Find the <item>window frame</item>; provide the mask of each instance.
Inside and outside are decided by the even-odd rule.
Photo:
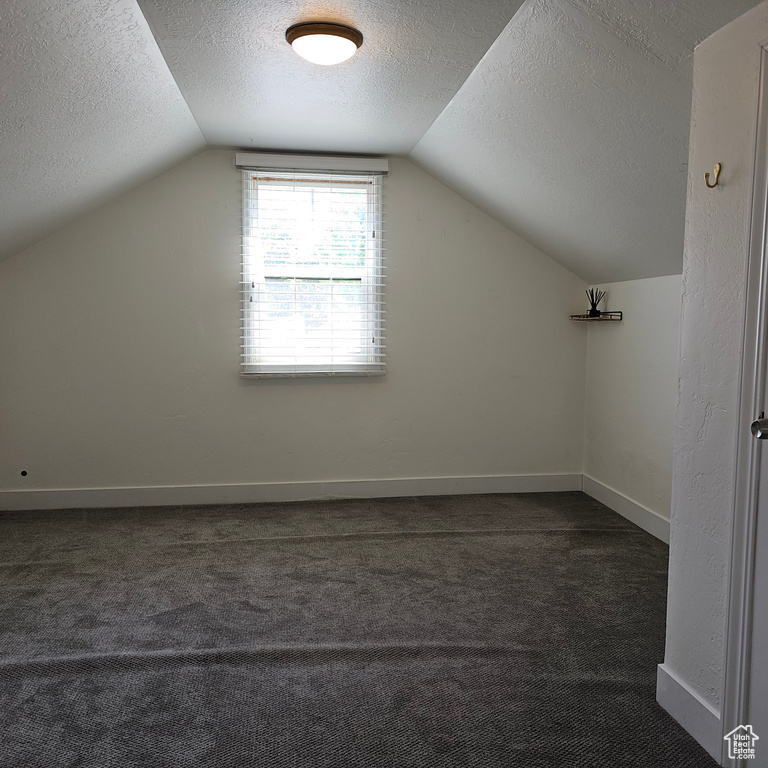
[[[267,156],[271,162],[263,168],[264,155],[250,156],[238,153],[235,166],[243,172],[240,347],[241,355],[241,376],[249,378],[286,378],[342,376],[380,376],[386,374],[384,228],[382,195],[383,191],[382,177],[388,170],[388,161],[377,158],[324,158],[316,156],[301,156],[302,165],[322,164],[335,166],[327,169],[312,167],[304,169],[289,166],[277,156]],[[278,186],[286,181],[311,189],[313,184],[340,182],[366,184],[365,262],[359,270],[364,299],[359,322],[361,355],[356,351],[347,355],[337,354],[334,347],[324,360],[308,362],[270,360],[268,355],[258,355],[259,333],[260,312],[267,294],[266,285],[273,280],[305,280],[311,283],[313,274],[317,279],[315,285],[326,280],[331,287],[335,280],[342,280],[339,272],[355,273],[348,267],[286,265],[281,276],[279,267],[265,265],[262,257],[255,256],[252,245],[258,228],[259,190],[272,184]],[[332,342],[335,319],[331,308],[331,326],[327,339]],[[242,158],[263,158],[259,166]],[[372,332],[370,354],[365,354],[368,337]],[[340,351],[354,349],[354,343],[339,347]],[[297,347],[297,355],[306,354],[307,347]],[[374,166],[373,170],[359,168],[362,163]],[[303,311],[295,309],[295,318],[301,319]],[[345,160],[351,161],[352,168],[345,168]],[[332,286],[329,295],[336,295]]]

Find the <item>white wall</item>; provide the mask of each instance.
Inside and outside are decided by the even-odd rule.
[[[606,303],[607,309],[623,311],[623,320],[618,323],[590,323],[588,330],[585,417],[584,472],[587,478],[618,494],[660,530],[668,530],[672,486],[672,456],[677,380],[681,276],[671,276],[604,284],[595,287],[607,291]]]
[[[408,161],[395,158],[384,190],[389,223],[388,372],[386,379],[244,380],[238,377],[238,240],[240,179],[229,151],[210,149],[0,265],[0,405],[3,415],[0,479],[1,489],[73,489],[295,482],[357,479],[581,473],[586,334],[567,317],[582,308],[584,283]]]
[[[761,44],[768,38],[768,3],[762,4],[705,41],[695,53],[693,102],[682,297],[680,373],[673,466],[673,494],[666,652],[663,668],[690,690],[693,698],[717,712],[722,700],[724,638],[730,527],[734,509],[734,478],[741,357]],[[723,165],[718,189],[706,189],[703,174],[719,163]]]

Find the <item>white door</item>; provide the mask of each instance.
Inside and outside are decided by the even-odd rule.
[[[754,753],[735,757],[731,754],[735,739],[722,741],[722,765],[732,768],[749,765],[768,768],[768,419],[764,419],[768,411],[768,44],[763,42],[761,52],[749,251],[739,413],[736,484],[728,581],[728,606],[724,679],[725,685],[721,711],[722,735],[726,736],[741,725],[759,738],[752,742],[745,731],[741,730],[741,747],[754,748]],[[760,36],[764,42],[768,36],[764,30]]]
[[[768,440],[760,440],[760,473],[756,535],[754,585],[752,609],[751,655],[746,718],[760,738],[754,745],[755,759],[739,762],[764,768],[768,768]]]
[[[768,411],[768,49],[763,47],[754,181],[752,227],[747,288],[747,306],[744,341],[735,507],[729,580],[729,600],[725,670],[725,694],[722,711],[722,728],[724,737],[743,725],[739,738],[724,739],[722,765],[731,767],[751,765],[760,768],[768,768],[768,419],[764,418]],[[743,749],[754,749],[753,753],[732,754],[737,744]],[[748,737],[753,733],[759,738],[754,741]]]
[[[757,510],[755,530],[754,565],[754,578],[751,605],[751,650],[749,662],[749,680],[746,698],[746,712],[744,718],[760,739],[753,744],[755,759],[739,759],[736,764],[753,765],[759,768],[768,768],[768,440],[762,438],[758,443],[759,479],[757,485]]]

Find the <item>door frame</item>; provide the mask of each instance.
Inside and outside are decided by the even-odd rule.
[[[737,438],[736,471],[732,516],[726,611],[724,669],[724,686],[721,713],[721,728],[723,737],[735,727],[745,722],[750,688],[756,536],[760,471],[760,444],[752,437],[749,426],[763,408],[768,411],[766,401],[766,364],[768,360],[768,199],[768,43],[761,45],[761,55],[748,261]],[[721,765],[729,768],[737,764],[728,757],[727,744],[723,739]]]

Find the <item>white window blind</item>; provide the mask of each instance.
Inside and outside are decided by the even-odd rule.
[[[241,369],[246,376],[378,375],[385,373],[385,329],[383,244],[384,240],[380,175],[376,173],[282,171],[274,169],[242,170],[243,186]]]

